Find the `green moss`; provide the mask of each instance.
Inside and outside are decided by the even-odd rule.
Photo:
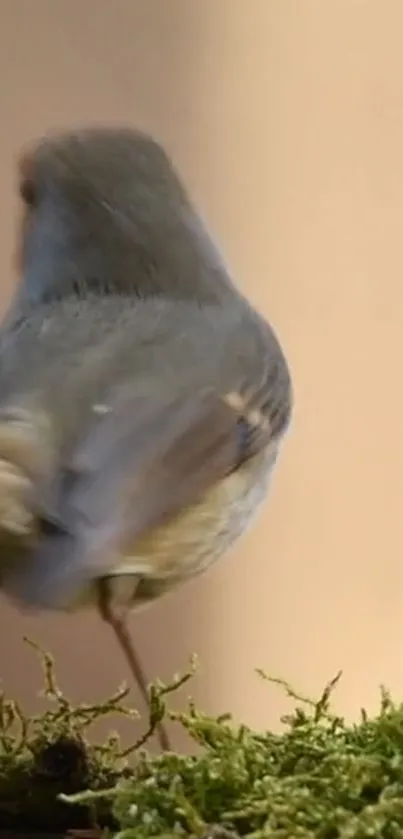
[[[101,746],[90,746],[83,740],[83,730],[103,713],[134,713],[124,706],[124,690],[103,705],[72,707],[55,685],[51,659],[44,656],[48,697],[55,707],[27,725],[18,707],[3,698],[2,730],[0,760],[0,822],[8,811],[10,827],[16,827],[15,814],[19,811],[25,814],[21,828],[59,830],[71,827],[109,826],[120,839],[146,839],[152,837],[208,836],[213,825],[249,838],[307,839],[362,839],[366,837],[403,838],[403,705],[394,703],[383,689],[378,715],[370,719],[363,710],[360,721],[351,725],[333,713],[329,700],[340,676],[328,685],[318,701],[298,696],[286,683],[261,675],[284,688],[296,705],[295,711],[283,719],[282,733],[256,732],[244,726],[235,726],[229,717],[210,718],[190,704],[186,712],[172,715],[202,748],[196,756],[169,754],[151,757],[142,747],[165,712],[165,695],[190,678],[193,670],[167,687],[159,683],[151,687],[151,715],[148,730],[140,742],[123,752],[116,737]],[[20,725],[20,734],[5,735],[8,717]]]
[[[17,702],[0,692],[0,830],[46,833],[64,832],[72,828],[108,828],[117,831],[120,823],[115,816],[108,796],[92,801],[66,803],[62,797],[90,790],[92,794],[116,784],[125,777],[133,777],[134,770],[130,763],[131,756],[140,750],[153,734],[166,712],[165,697],[190,679],[194,668],[168,685],[158,683],[150,687],[150,716],[146,730],[140,738],[129,746],[122,747],[118,736],[113,732],[105,743],[95,744],[89,742],[86,735],[89,728],[103,717],[109,717],[112,723],[117,715],[138,719],[138,712],[124,704],[129,690],[125,685],[102,703],[73,705],[57,686],[53,658],[33,642],[25,639],[41,658],[45,684],[43,693],[49,704],[44,714],[28,718]]]
[[[86,730],[102,716],[116,714],[133,715],[133,711],[125,707],[124,702],[128,690],[124,687],[102,704],[73,706],[59,689],[55,680],[53,662],[50,656],[28,640],[42,657],[45,680],[44,694],[50,704],[44,714],[27,718],[17,702],[0,693],[0,830],[63,831],[71,826],[90,827],[93,822],[93,808],[86,805],[75,805],[69,814],[67,806],[58,797],[60,793],[72,793],[88,788],[95,790],[114,783],[121,777],[122,765],[119,754],[119,740],[113,736],[103,746],[90,746],[85,739]],[[109,808],[102,802],[99,807],[103,823],[114,825]]]

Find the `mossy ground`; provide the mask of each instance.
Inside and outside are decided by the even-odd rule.
[[[370,719],[363,710],[360,721],[350,725],[331,711],[331,695],[339,677],[329,684],[318,701],[298,696],[286,683],[276,680],[297,705],[293,713],[284,718],[282,733],[256,732],[245,726],[235,726],[229,717],[210,718],[190,704],[185,712],[172,715],[201,747],[198,755],[149,755],[143,748],[165,711],[166,696],[190,678],[193,670],[166,686],[158,683],[150,688],[151,711],[148,729],[141,741],[124,750],[115,735],[101,745],[90,745],[85,738],[86,728],[101,716],[135,713],[125,705],[126,690],[122,689],[101,705],[72,706],[56,685],[52,659],[42,651],[49,708],[42,716],[26,720],[18,704],[2,696],[0,702],[0,829],[60,833],[72,828],[103,828],[123,839],[205,836],[225,831],[252,839],[315,839],[363,839],[367,837],[403,839],[403,704],[395,704],[383,689],[378,714]]]

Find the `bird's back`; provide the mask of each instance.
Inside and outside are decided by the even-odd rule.
[[[262,394],[262,408],[275,415],[273,399],[281,405],[280,414],[276,413],[279,434],[288,423],[291,406],[291,387],[288,366],[275,334],[267,322],[235,292],[222,305],[217,303],[200,305],[163,296],[145,299],[114,295],[103,297],[91,294],[81,298],[69,297],[51,305],[37,306],[1,336],[0,391],[0,408],[16,399],[33,400],[43,410],[50,410],[66,430],[69,425],[72,433],[86,424],[84,416],[94,405],[105,403],[115,382],[127,379],[136,387],[136,379],[141,387],[148,380],[150,388],[157,377],[159,388],[196,388],[211,387],[222,393],[240,390],[252,383]]]

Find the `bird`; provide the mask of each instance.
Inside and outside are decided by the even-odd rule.
[[[21,150],[17,166],[20,212],[16,249],[17,281],[13,298],[0,326],[0,589],[23,609],[71,612],[94,605],[115,633],[146,701],[148,697],[147,679],[127,629],[127,614],[147,606],[203,572],[234,545],[251,524],[265,499],[293,411],[293,388],[289,363],[274,329],[241,291],[170,155],[153,135],[131,126],[88,126],[47,132]],[[170,748],[163,726],[159,730],[161,748]]]

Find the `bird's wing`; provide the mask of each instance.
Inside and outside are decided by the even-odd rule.
[[[97,406],[86,434],[59,483],[56,521],[47,523],[36,551],[5,583],[4,588],[14,597],[36,608],[65,608],[92,581],[109,574],[120,545],[128,540],[133,543],[137,537],[178,513],[184,506],[192,504],[209,488],[237,467],[243,459],[266,446],[273,438],[269,418],[257,412],[255,401],[249,418],[247,404],[237,392],[221,393],[191,383],[172,392],[171,386],[148,378],[143,387],[141,381],[120,389],[108,405]]]

